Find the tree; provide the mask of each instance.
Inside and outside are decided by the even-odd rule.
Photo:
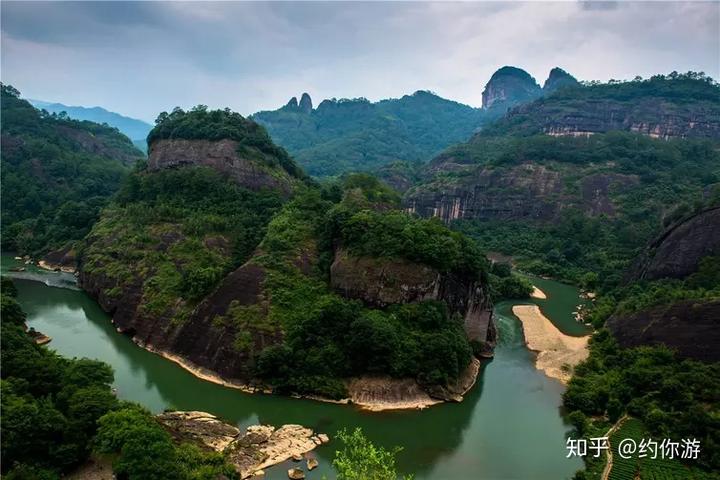
[[[337,471],[337,480],[398,480],[398,475],[396,469],[396,455],[402,449],[398,447],[390,451],[376,446],[367,439],[360,428],[356,428],[351,434],[344,430],[338,432],[337,437],[344,445],[343,449],[337,451],[333,463]],[[404,480],[411,480],[413,476],[404,476]]]

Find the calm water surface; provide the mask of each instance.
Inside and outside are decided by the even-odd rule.
[[[107,362],[115,369],[115,385],[121,398],[137,402],[158,413],[166,408],[208,411],[242,427],[257,423],[273,424],[298,423],[331,435],[340,429],[361,426],[371,440],[386,447],[403,446],[398,465],[403,473],[413,473],[416,479],[449,480],[558,480],[568,478],[583,465],[576,459],[566,459],[565,436],[569,429],[560,416],[562,384],[546,377],[533,367],[533,354],[525,348],[519,321],[510,313],[513,303],[505,302],[495,306],[500,339],[494,360],[485,363],[477,384],[462,403],[441,405],[422,411],[366,413],[352,407],[267,395],[252,395],[199,380],[173,363],[139,348],[126,336],[116,333],[107,314],[83,292],[72,288],[72,276],[39,272],[30,267],[27,272],[15,273],[20,302],[27,314],[29,325],[53,338],[49,346],[67,357],[89,357]],[[549,295],[548,300],[536,302],[563,331],[572,334],[583,333],[570,315],[578,302],[578,290],[549,280],[532,280]],[[336,444],[331,443],[316,450],[321,467],[308,474],[308,480],[319,479],[325,474],[332,478],[331,461]],[[267,471],[269,479],[287,479],[286,471],[292,461]],[[2,269],[4,274],[16,263],[11,256],[3,256]]]

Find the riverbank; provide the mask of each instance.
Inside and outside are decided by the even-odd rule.
[[[422,390],[414,379],[393,379],[389,377],[365,377],[352,379],[347,382],[349,397],[337,400],[315,395],[292,395],[292,398],[302,398],[321,402],[339,404],[352,404],[363,410],[374,412],[394,410],[412,410],[423,409],[449,401],[459,402],[463,400],[463,396],[475,385],[480,371],[480,361],[474,357],[466,370],[453,388],[453,397],[450,401],[431,397],[426,391]],[[184,358],[133,339],[134,343],[144,349],[176,364],[199,379],[229,388],[237,389],[245,393],[273,395],[273,391],[268,388],[261,388],[238,382],[226,380],[209,370],[198,366]]]
[[[564,383],[568,382],[572,375],[572,367],[586,359],[588,355],[587,344],[589,339],[589,335],[578,337],[569,336],[563,333],[547,318],[543,315],[539,307],[535,305],[517,305],[512,308],[513,313],[521,322],[527,347],[531,350],[537,352],[536,367],[550,377],[555,378]]]
[[[530,294],[531,297],[536,299],[540,299],[544,300],[547,299],[547,295],[540,289],[537,286],[533,285],[533,290]]]

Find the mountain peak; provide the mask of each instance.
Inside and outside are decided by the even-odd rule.
[[[283,108],[286,109],[293,109],[293,110],[298,108],[298,102],[296,97],[294,95],[287,103]]]
[[[576,78],[561,68],[555,67],[550,72],[548,77],[543,86],[543,92],[547,94],[551,93],[561,88],[577,86],[580,84]]]
[[[540,87],[532,76],[528,73],[520,68],[509,66],[504,66],[496,71],[492,76],[486,85],[482,95],[483,108],[488,109],[506,109],[517,104],[534,99],[540,96],[542,92]]]
[[[307,93],[303,93],[301,97],[301,99],[299,105],[300,110],[304,113],[309,113],[312,111],[313,107],[312,101],[310,95]]]

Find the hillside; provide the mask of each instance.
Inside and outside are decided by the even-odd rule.
[[[189,369],[245,388],[364,401],[368,393],[364,375],[382,375],[392,401],[425,402],[459,398],[478,372],[475,355],[491,355],[495,337],[484,258],[466,238],[434,221],[414,219],[397,210],[397,194],[370,177],[351,177],[322,189],[307,179],[290,158],[270,141],[262,127],[229,111],[208,111],[202,107],[164,115],[149,136],[150,152],[148,167],[132,175],[87,237],[80,263],[80,284],[112,315],[115,326],[145,348],[171,357]]]
[[[466,140],[482,123],[484,114],[481,110],[447,100],[429,92],[419,91],[398,99],[391,99],[373,103],[363,99],[324,100],[313,110],[311,98],[305,94],[300,105],[294,97],[286,106],[274,111],[258,112],[251,117],[266,127],[275,142],[287,149],[311,176],[331,176],[350,171],[369,171],[397,161],[424,162],[451,144]]]
[[[144,157],[127,138],[114,128],[87,121],[70,120],[67,116],[42,113],[31,106],[12,86],[2,85],[2,206],[3,248],[25,253],[41,253],[84,237],[109,197],[114,193],[135,162]]]
[[[153,127],[152,125],[141,120],[119,114],[98,106],[93,107],[73,106],[66,105],[61,103],[29,99],[28,100],[32,105],[41,110],[45,110],[50,113],[60,114],[62,112],[66,112],[68,118],[78,120],[85,120],[101,124],[106,124],[117,129],[122,133],[132,140],[133,144],[144,151],[146,148],[146,137]]]
[[[515,255],[524,267],[535,272],[577,281],[585,270],[599,273],[601,282],[617,282],[630,259],[662,226],[663,219],[671,215],[675,205],[711,195],[720,181],[718,138],[658,139],[632,131],[609,130],[588,135],[557,135],[524,128],[535,120],[546,121],[544,106],[580,92],[588,92],[606,102],[620,102],[620,92],[629,98],[648,98],[662,106],[675,105],[692,115],[703,115],[720,104],[709,100],[708,94],[718,90],[704,79],[656,79],[646,82],[628,82],[623,84],[564,89],[549,97],[512,111],[503,119],[486,128],[467,143],[449,148],[425,167],[420,183],[406,192],[403,202],[406,208],[425,217],[439,217],[476,237],[484,248]],[[580,103],[566,110],[565,118],[583,115],[587,110]],[[527,111],[524,122],[512,123],[519,111]],[[657,96],[666,91],[674,92],[663,101]],[[661,128],[670,128],[669,124],[660,123]]]

